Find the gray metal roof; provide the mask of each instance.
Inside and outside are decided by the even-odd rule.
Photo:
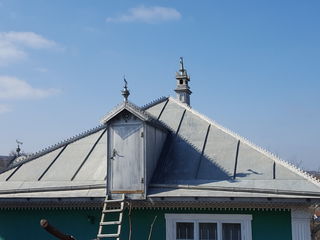
[[[52,146],[32,155],[25,157],[13,162],[11,166],[5,171],[0,172],[0,198],[57,198],[70,197],[74,198],[87,197],[105,197],[106,191],[107,149],[107,140],[106,136],[107,122],[123,110],[129,111],[142,120],[161,128],[165,128],[160,123],[149,114],[130,102],[123,102],[117,106],[103,118],[102,125]]]
[[[176,192],[177,196],[188,196],[200,194],[214,197],[220,191],[227,191],[236,196],[247,196],[249,192],[255,196],[265,196],[266,194],[290,196],[309,196],[320,198],[320,184],[318,180],[287,162],[280,159],[271,153],[253,144],[246,139],[221,126],[184,104],[173,98],[162,99],[144,108],[147,112],[167,126],[173,132],[167,142],[153,179],[150,189],[151,196],[173,196]],[[194,186],[192,189],[185,186]]]
[[[195,197],[199,196],[216,197],[242,197],[246,198],[257,197],[300,198],[320,198],[320,183],[309,175],[290,164],[278,158],[204,116],[173,98],[169,97],[160,99],[140,108],[131,103],[122,103],[102,119],[102,123],[106,123],[114,116],[125,109],[133,113],[141,119],[168,129],[170,132],[165,143],[149,189],[149,197]],[[0,172],[0,199],[11,198],[70,198],[101,197],[105,196],[107,151],[106,134],[106,125],[104,124],[96,128],[69,139],[16,162],[6,171]]]
[[[88,197],[97,196],[101,197],[105,194],[106,160],[106,138],[103,137],[106,131],[106,126],[103,125],[96,128],[73,137],[63,142],[50,147],[16,162],[7,170],[0,174],[0,198],[37,197],[42,197],[46,198],[55,197]]]

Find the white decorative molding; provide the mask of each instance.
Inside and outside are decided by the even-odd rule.
[[[212,223],[217,223],[218,235],[218,240],[222,240],[222,223],[241,223],[241,240],[252,240],[252,231],[251,227],[252,215],[246,214],[247,215],[241,214],[165,214],[166,224],[166,240],[175,240],[176,232],[176,222],[191,222],[195,223],[195,230],[194,239],[197,240],[198,234],[198,228],[197,224],[201,222]]]
[[[292,235],[292,240],[311,240],[310,222],[311,216],[311,212],[310,214],[306,208],[306,210],[302,210],[292,209],[291,214]]]

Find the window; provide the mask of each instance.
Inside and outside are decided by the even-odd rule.
[[[177,222],[176,225],[176,239],[194,239],[194,230],[193,232],[194,227],[194,223],[184,222]]]
[[[166,222],[166,240],[252,240],[251,226],[252,215],[214,214],[165,214]]]

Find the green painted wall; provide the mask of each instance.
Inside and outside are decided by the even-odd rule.
[[[46,218],[52,224],[65,233],[71,234],[79,240],[87,240],[95,238],[98,230],[98,224],[100,220],[100,210],[0,210],[0,240],[32,239],[51,240],[55,239],[42,229],[39,224],[41,218]],[[291,219],[289,211],[261,210],[250,211],[216,210],[169,210],[133,209],[131,213],[132,229],[132,240],[147,240],[151,224],[155,216],[157,217],[153,230],[152,240],[165,240],[165,213],[194,213],[229,214],[252,214],[253,218],[252,223],[252,230],[253,240],[291,240]],[[125,211],[123,229],[121,239],[127,240],[129,232],[129,224],[128,211]],[[111,218],[116,216],[110,216]]]
[[[63,232],[73,235],[79,240],[84,239],[88,240],[94,237],[98,229],[98,222],[100,219],[100,212],[97,210],[0,210],[0,240],[52,240],[56,239],[50,235],[40,227],[40,220],[44,218],[48,220],[53,225]],[[94,216],[96,220],[94,224],[90,223],[88,216]]]

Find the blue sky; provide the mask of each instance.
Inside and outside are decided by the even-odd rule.
[[[0,155],[5,155],[16,148],[16,138],[23,142],[23,150],[27,152],[36,151],[98,125],[100,118],[122,100],[120,92],[123,85],[122,78],[125,73],[131,91],[130,100],[138,105],[142,105],[162,96],[174,95],[175,77],[180,55],[184,57],[186,67],[191,77],[191,106],[226,127],[249,139],[253,142],[306,169],[320,169],[318,138],[320,134],[320,80],[320,2],[315,0],[307,1],[278,1],[274,0],[230,1],[206,0],[198,1],[184,0],[132,1],[98,0],[90,1],[0,0]]]

